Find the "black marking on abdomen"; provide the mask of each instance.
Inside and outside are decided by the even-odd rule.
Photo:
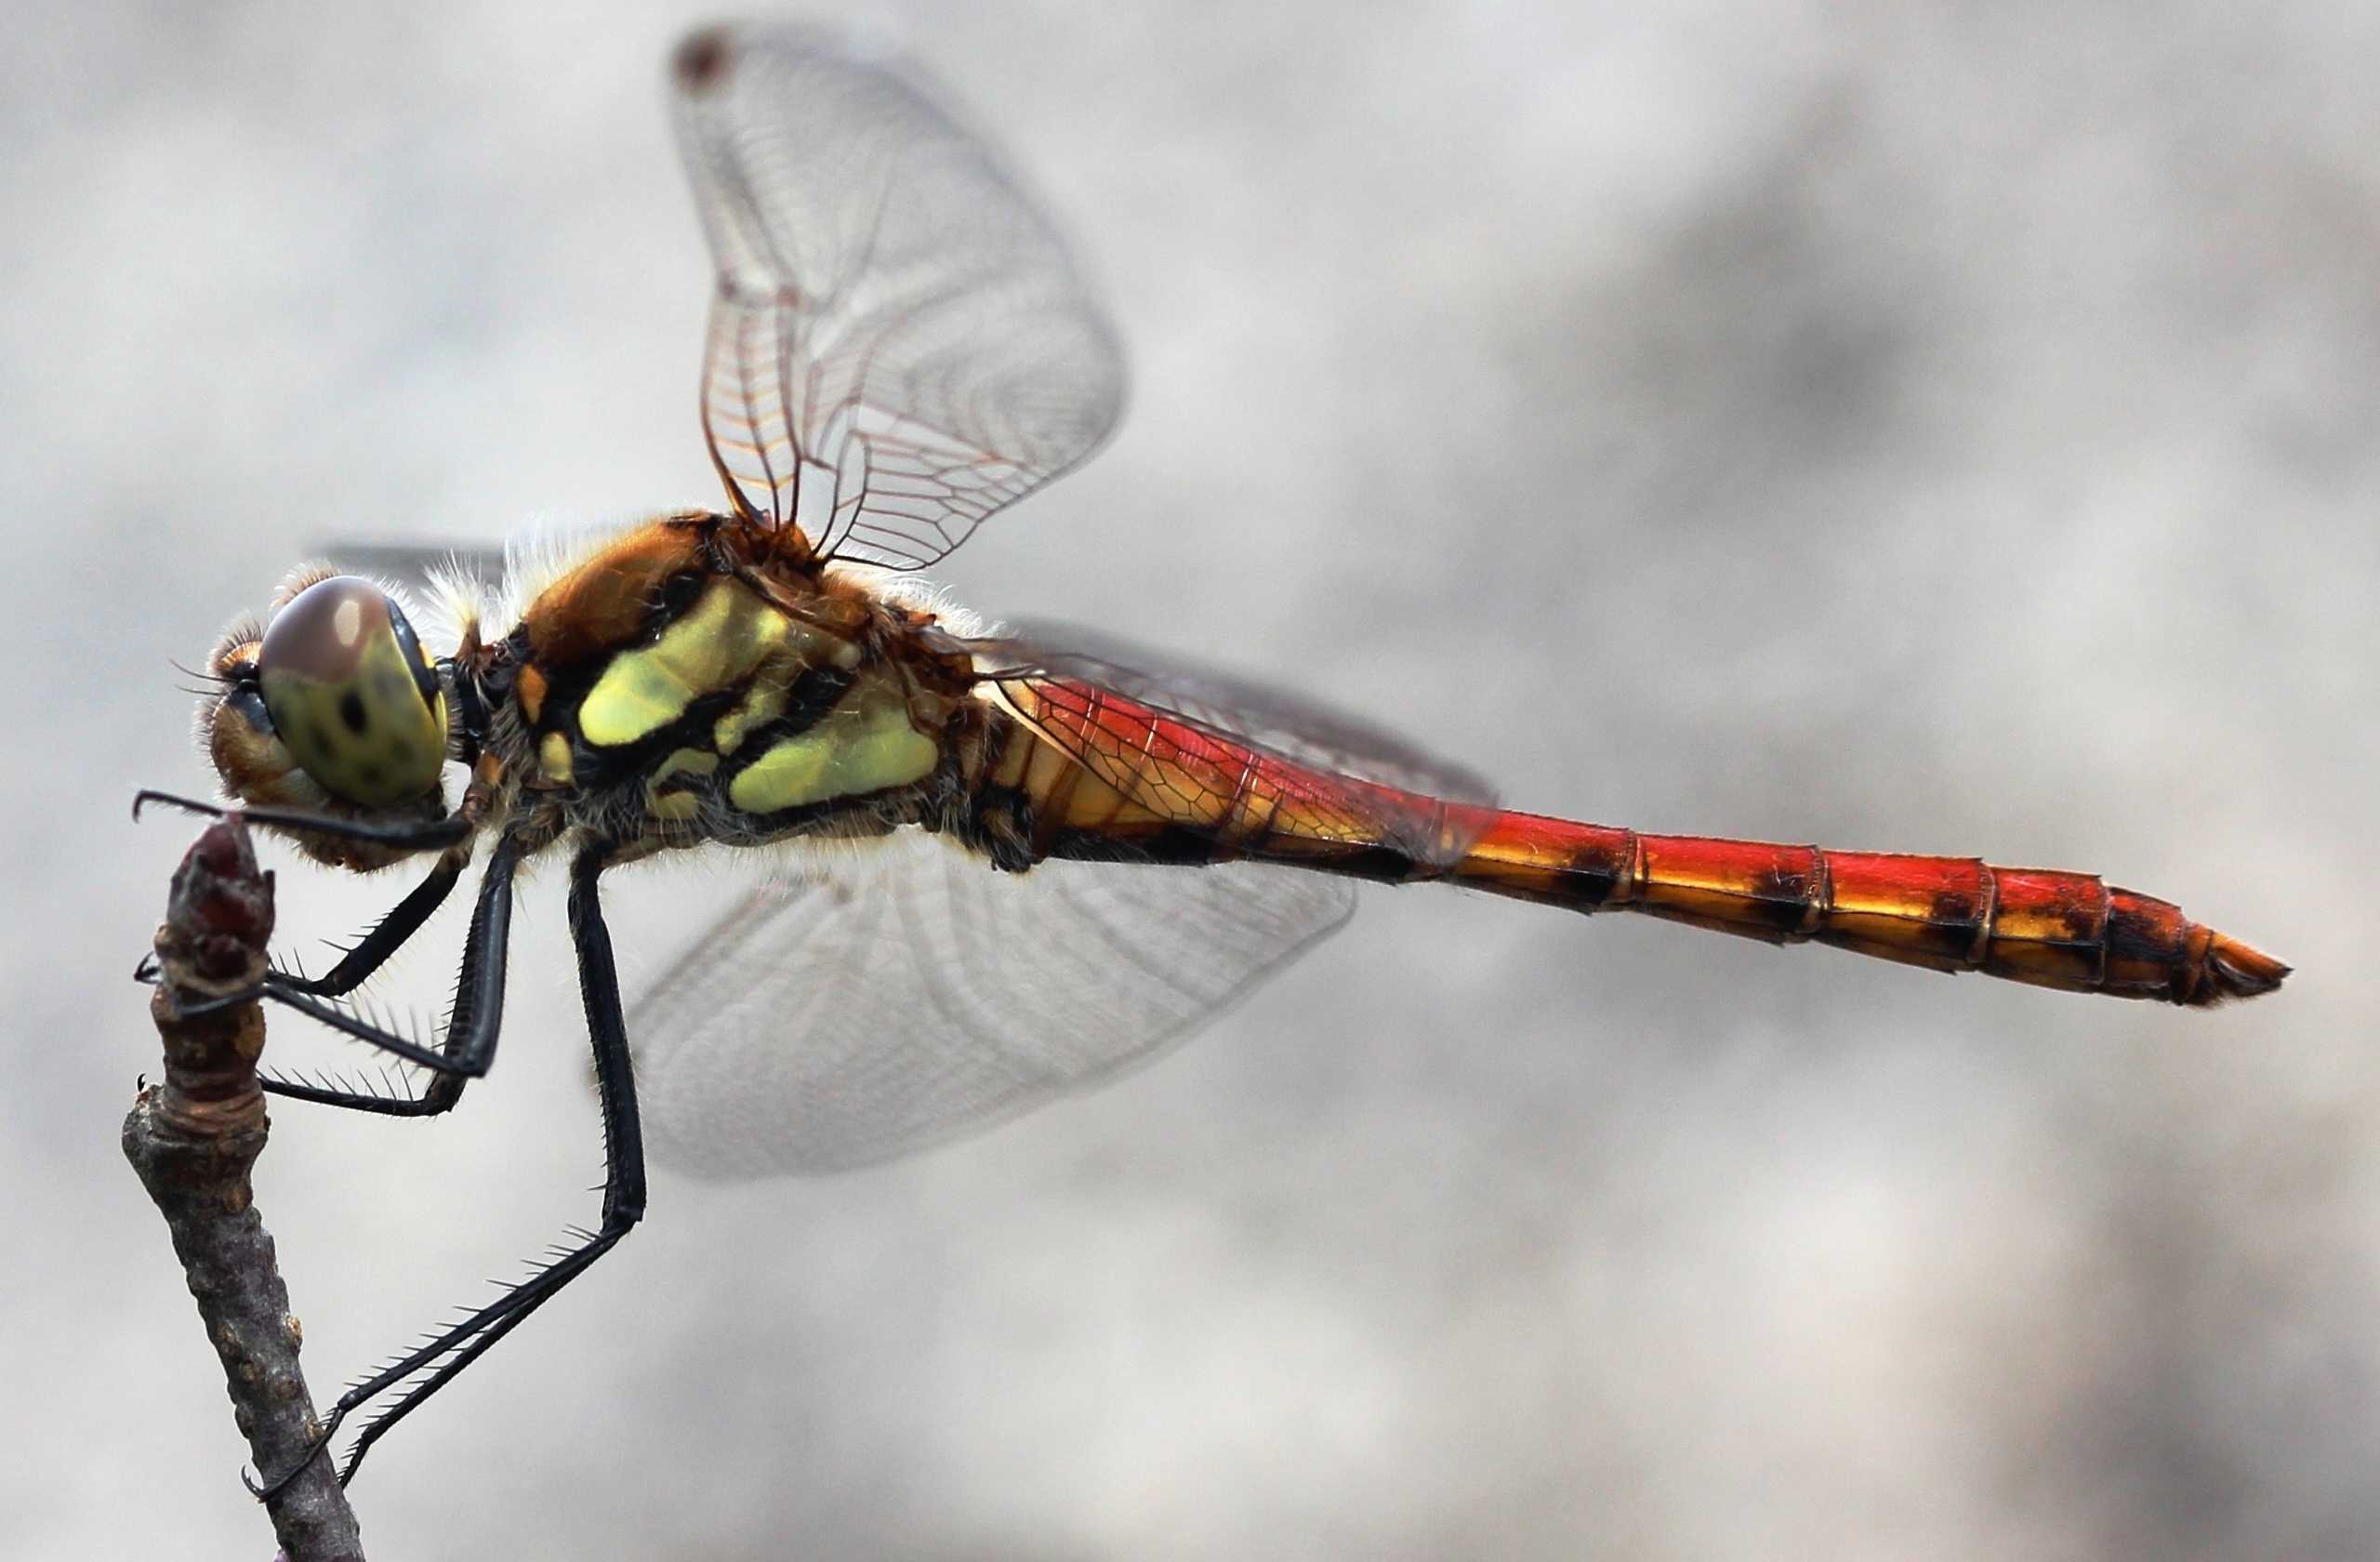
[[[987,854],[995,867],[1006,871],[1027,871],[1037,860],[1033,837],[1034,803],[1023,788],[986,783],[979,784],[964,798],[955,832],[965,842]]]
[[[1818,880],[1816,868],[1779,866],[1766,868],[1752,876],[1745,896],[1752,920],[1772,928],[1778,934],[1789,936],[1800,934],[1810,915]]]
[[[1412,880],[1417,869],[1413,855],[1398,848],[1376,843],[1333,842],[1297,838],[1290,845],[1229,841],[1214,827],[1163,824],[1144,830],[1065,828],[1051,836],[1048,856],[1083,860],[1130,860],[1174,866],[1207,866],[1228,861],[1250,861],[1297,867],[1374,882],[1401,883]]]
[[[1569,862],[1558,869],[1562,903],[1574,906],[1592,912],[1604,907],[1619,888],[1626,867],[1615,867],[1607,847],[1599,842],[1582,845],[1572,853]]]

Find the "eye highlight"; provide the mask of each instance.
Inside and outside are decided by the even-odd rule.
[[[334,576],[308,585],[273,615],[258,654],[258,674],[263,701],[276,733],[293,759],[326,790],[364,807],[388,807],[416,799],[435,786],[445,758],[446,714],[443,692],[403,613],[378,585],[356,576]]]

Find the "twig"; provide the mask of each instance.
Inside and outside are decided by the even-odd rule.
[[[157,981],[151,1010],[165,1048],[164,1081],[142,1088],[123,1129],[122,1146],[163,1215],[207,1332],[222,1362],[237,1423],[248,1441],[255,1467],[266,1480],[282,1476],[313,1453],[323,1432],[298,1363],[300,1330],[276,1264],[273,1243],[254,1207],[249,1173],[267,1139],[268,1122],[255,1067],[265,1039],[261,1009],[254,999],[209,1008],[228,997],[255,990],[266,972],[266,944],[273,924],[272,876],[258,869],[245,825],[235,814],[206,828],[174,875],[166,919],[156,935]],[[358,1528],[329,1458],[316,1458],[266,1501],[276,1535],[287,1562],[362,1562]]]

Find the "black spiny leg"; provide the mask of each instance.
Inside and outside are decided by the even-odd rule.
[[[455,851],[442,854],[434,869],[394,907],[356,940],[329,972],[316,979],[276,970],[268,979],[269,984],[316,997],[338,997],[350,993],[373,974],[416,933],[443,904],[459,880],[466,859]]]
[[[223,994],[203,1006],[216,1009],[268,998],[438,1075],[471,1078],[484,1073],[494,1050],[501,1002],[475,1006],[481,1024],[466,1026],[459,1013],[443,1046],[435,1050],[371,1024],[321,999],[359,985],[416,931],[450,891],[461,867],[443,862],[320,983],[275,973],[256,990]],[[461,814],[423,820],[356,821],[279,809],[227,808],[146,788],[136,794],[133,815],[153,801],[213,818],[237,814],[250,821],[404,849],[451,851],[466,842],[474,827]],[[464,977],[466,986],[493,968],[499,1000],[511,877],[522,851],[518,840],[500,839],[483,888]],[[372,1110],[388,1110],[388,1103],[368,1093],[291,1086],[278,1093]],[[154,980],[153,963],[144,959],[135,974],[141,981]]]
[[[362,820],[342,818],[276,807],[227,807],[145,788],[136,793],[132,814],[137,822],[144,806],[159,802],[202,817],[219,818],[237,814],[251,823],[408,850],[442,849],[462,842],[473,833],[473,825],[461,814],[450,814],[432,819]]]
[[[464,947],[453,1007],[443,1042],[435,1052],[364,1022],[288,985],[269,981],[264,994],[352,1037],[389,1051],[432,1071],[430,1083],[421,1095],[378,1094],[268,1076],[259,1079],[264,1090],[288,1098],[389,1116],[418,1117],[441,1114],[453,1108],[469,1080],[484,1075],[493,1062],[502,1017],[512,886],[522,847],[519,837],[499,836],[483,876]],[[439,874],[424,881],[323,981],[324,987],[340,979],[384,931],[412,920],[353,979],[359,982],[434,910],[461,869],[441,864],[447,881],[431,893]]]
[[[419,1372],[429,1372],[362,1432],[341,1472],[342,1484],[351,1479],[371,1445],[617,1243],[642,1216],[646,1200],[645,1170],[629,1052],[611,943],[599,904],[598,879],[611,859],[608,842],[583,849],[572,865],[569,918],[578,956],[582,993],[592,1045],[605,1142],[605,1175],[601,1225],[594,1232],[576,1231],[577,1242],[494,1302],[473,1312],[344,1393],[329,1412],[324,1440],[326,1445],[346,1414]]]

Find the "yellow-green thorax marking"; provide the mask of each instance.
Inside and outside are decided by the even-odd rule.
[[[859,641],[806,620],[736,576],[719,573],[677,543],[682,524],[662,523],[630,535],[533,602],[516,644],[527,653],[515,684],[515,704],[529,726],[532,788],[588,794],[613,788],[641,792],[641,811],[664,835],[708,835],[719,827],[765,833],[821,806],[914,785],[932,775],[943,755],[942,742],[913,717],[910,679],[893,658],[868,655]],[[611,637],[578,635],[556,617],[570,612],[584,619],[609,615],[616,629]],[[550,661],[535,655],[539,640],[581,654]],[[621,602],[640,595],[641,611],[631,615]],[[613,569],[596,572],[607,554],[619,556]]]
[[[746,814],[764,814],[912,784],[931,774],[940,754],[939,746],[912,726],[905,699],[886,700],[885,680],[870,680],[844,707],[806,733],[773,741],[728,782],[727,798],[734,807]]]
[[[796,653],[822,654],[817,632],[796,625],[738,582],[721,577],[701,592],[693,606],[646,648],[615,653],[579,708],[579,734],[588,743],[612,748],[632,744],[682,718],[698,696],[746,681],[792,639]],[[775,680],[760,680],[759,688],[782,687]],[[800,644],[796,629],[813,643]]]

